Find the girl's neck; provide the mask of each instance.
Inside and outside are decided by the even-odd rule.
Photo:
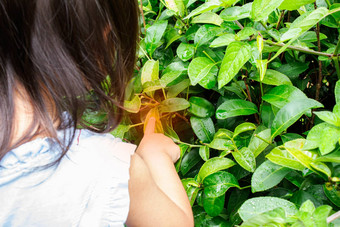
[[[34,109],[32,104],[28,98],[24,89],[20,89],[20,91],[14,91],[14,125],[12,137],[11,142],[11,146],[15,144],[21,145],[22,143],[27,142],[33,140],[37,138],[46,137],[50,135],[46,131],[42,131],[39,127],[39,122],[34,122],[35,118],[34,113]],[[52,105],[47,108],[49,113],[47,113],[50,117],[50,119],[53,119],[54,113]],[[34,132],[32,137],[25,141],[20,143],[19,141],[26,136],[32,134]],[[57,128],[59,121],[55,121],[54,124],[55,129]],[[51,103],[50,101],[46,103]]]

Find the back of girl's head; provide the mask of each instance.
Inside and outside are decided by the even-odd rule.
[[[12,148],[32,138],[38,133],[42,132],[52,137],[56,137],[55,123],[59,130],[80,124],[89,129],[100,132],[106,132],[111,130],[120,122],[122,109],[116,107],[123,101],[125,86],[134,69],[136,45],[138,34],[138,7],[135,0],[0,0],[0,121],[0,159]],[[25,136],[11,145],[14,131],[14,116],[18,114],[15,110],[14,99],[14,93],[18,93],[32,104],[34,118]],[[88,125],[82,118],[84,111],[90,109],[107,113],[106,121],[93,127]],[[63,112],[68,112],[70,117],[67,122],[63,117]]]

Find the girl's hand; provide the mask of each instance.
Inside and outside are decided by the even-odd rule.
[[[159,155],[165,155],[169,157],[172,161],[174,163],[179,159],[180,155],[180,150],[179,146],[174,143],[170,138],[164,135],[159,133],[155,133],[155,129],[156,119],[152,117],[153,118],[150,118],[147,125],[146,126],[143,139],[142,140],[136,151],[136,153],[140,155],[143,158],[150,155],[157,157]]]

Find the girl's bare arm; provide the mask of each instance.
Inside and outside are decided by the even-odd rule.
[[[127,226],[183,226],[188,227],[193,226],[193,217],[191,207],[188,198],[175,169],[173,164],[179,157],[180,152],[178,146],[169,138],[161,134],[154,133],[154,120],[150,120],[146,129],[144,138],[141,143],[131,161],[129,189],[130,193],[130,210],[127,222]]]

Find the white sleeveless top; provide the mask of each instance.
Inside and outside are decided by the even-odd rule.
[[[85,130],[77,130],[74,140],[69,150],[58,165],[45,169],[35,169],[53,162],[59,153],[55,142],[49,138],[40,138],[24,144],[8,153],[0,162],[0,226],[6,227],[31,226],[61,227],[76,226],[84,227],[109,226],[124,226],[129,210],[129,196],[128,187],[130,160],[136,146],[131,144],[125,143],[109,134],[98,134]]]

